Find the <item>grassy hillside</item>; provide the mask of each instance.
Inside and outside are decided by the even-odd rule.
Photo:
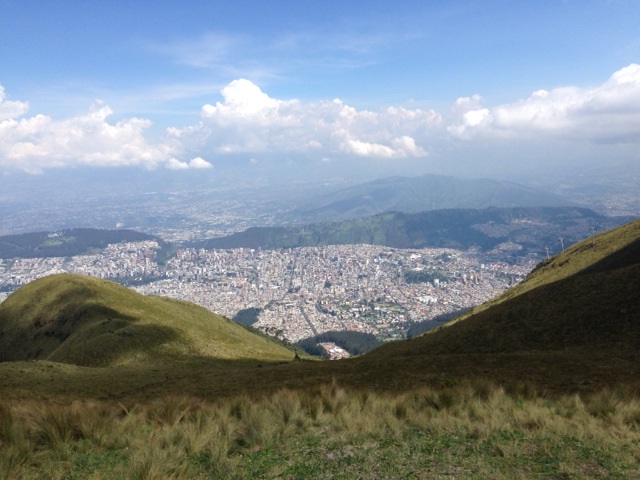
[[[318,386],[306,391],[281,390],[261,400],[245,396],[205,401],[182,395],[162,397],[149,402],[77,401],[65,404],[31,398],[18,402],[0,401],[0,477],[10,479],[237,479],[241,478],[282,479],[332,478],[343,479],[486,479],[505,480],[534,479],[638,479],[640,474],[639,429],[640,401],[629,392],[617,391],[584,396],[570,395],[553,400],[535,395],[510,394],[489,383],[469,383],[452,388],[420,389],[412,392],[391,394],[352,391],[333,384]]]
[[[616,228],[599,233],[567,247],[564,252],[560,252],[549,259],[543,261],[528,275],[526,279],[498,296],[468,311],[450,322],[453,323],[462,320],[493,306],[516,297],[536,288],[556,282],[578,274],[583,275],[611,270],[621,267],[632,267],[640,262],[640,219],[636,219]],[[609,283],[607,279],[602,279],[603,283],[599,285],[595,276],[592,287],[596,295],[600,292],[612,292],[616,295],[616,288]],[[621,271],[612,274],[616,282],[620,283],[624,290],[625,276],[631,274]],[[588,290],[578,291],[575,298],[587,300],[592,293]],[[538,299],[544,304],[544,296]]]
[[[418,367],[420,361],[435,363],[448,362],[451,376],[484,374],[495,378],[514,379],[519,378],[553,389],[579,390],[588,385],[624,384],[640,386],[640,366],[637,355],[640,349],[640,219],[613,230],[579,243],[541,265],[521,284],[499,297],[476,309],[474,313],[466,313],[445,325],[408,341],[386,344],[361,358],[362,363],[403,365],[409,370]]]
[[[270,339],[252,332],[230,321],[193,304],[166,298],[144,296],[112,282],[74,274],[60,274],[39,279],[19,289],[0,305],[0,361],[47,360],[84,366],[111,366],[131,363],[152,364],[184,357],[207,357],[219,359],[250,359],[277,360],[292,359],[293,352]]]

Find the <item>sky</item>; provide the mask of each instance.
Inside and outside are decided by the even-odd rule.
[[[185,1],[111,1],[0,0],[0,171],[7,179],[19,174],[43,175],[62,170],[115,168],[176,171],[222,172],[240,168],[243,175],[251,175],[251,169],[299,172],[345,172],[357,176],[436,172],[491,177],[510,172],[515,176],[556,165],[575,166],[621,162],[636,176],[640,167],[640,6],[638,0],[446,1]]]

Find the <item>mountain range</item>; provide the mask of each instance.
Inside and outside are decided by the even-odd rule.
[[[517,207],[572,206],[571,202],[557,195],[515,183],[489,179],[470,179],[431,174],[415,177],[389,177],[348,187],[314,196],[291,212],[291,216],[306,223],[345,220],[392,211],[408,213],[415,213],[432,210],[455,209],[482,209],[490,207],[506,208]]]

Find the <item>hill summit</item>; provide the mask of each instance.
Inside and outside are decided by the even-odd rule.
[[[294,355],[292,351],[269,338],[260,335],[194,304],[167,298],[142,295],[113,282],[75,274],[58,274],[39,279],[20,288],[0,305],[0,361],[47,360],[84,366],[108,366],[136,363],[150,364],[187,357],[204,357],[226,359],[290,360]]]

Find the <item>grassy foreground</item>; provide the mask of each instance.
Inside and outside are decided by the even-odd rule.
[[[460,479],[473,478],[512,479],[548,478],[561,479],[613,478],[640,479],[640,395],[626,390],[606,390],[586,396],[566,395],[551,399],[540,396],[531,388],[525,387],[509,392],[486,382],[464,383],[442,389],[421,389],[399,394],[385,394],[343,389],[334,383],[303,391],[284,389],[269,395],[253,399],[246,395],[209,402],[186,397],[172,396],[144,403],[128,404],[91,400],[70,403],[36,400],[4,401],[0,405],[0,479],[43,478],[61,479],[270,478],[397,478]]]

